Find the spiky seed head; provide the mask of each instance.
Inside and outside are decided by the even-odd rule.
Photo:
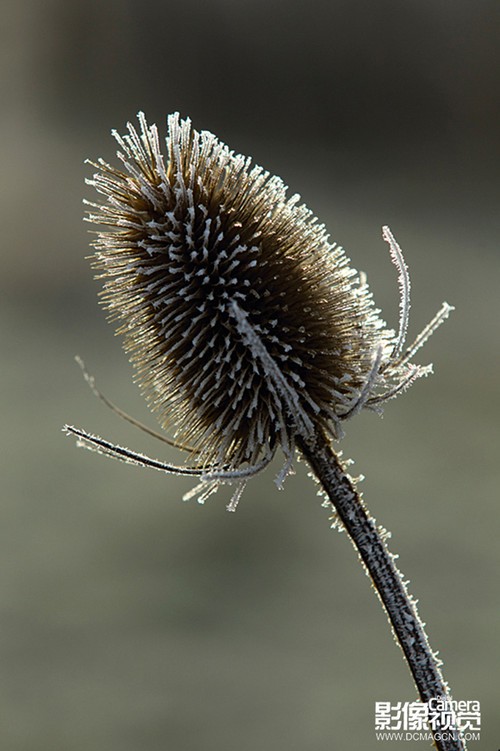
[[[390,366],[396,338],[379,317],[366,283],[351,267],[343,250],[331,242],[325,229],[296,195],[288,199],[284,182],[231,150],[210,133],[193,129],[189,119],[180,120],[178,113],[170,116],[164,157],[156,126],[149,126],[140,112],[138,130],[129,123],[127,136],[118,136],[120,168],[99,160],[90,182],[105,201],[93,205],[88,219],[102,227],[96,236],[94,265],[103,281],[102,299],[135,367],[138,383],[162,426],[195,448],[203,464],[232,468],[255,463],[281,446],[290,457],[295,435],[316,426],[337,434],[339,420],[356,406],[375,400],[374,390],[381,382],[401,384],[412,375],[407,363]]]

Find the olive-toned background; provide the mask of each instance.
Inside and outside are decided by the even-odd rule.
[[[179,499],[190,483],[125,466],[77,449],[59,430],[66,420],[137,449],[174,460],[177,456],[117,419],[91,396],[72,358],[83,355],[102,389],[129,412],[153,424],[131,378],[131,369],[100,308],[87,260],[88,234],[81,220],[87,157],[113,158],[112,126],[122,131],[140,108],[164,130],[165,114],[177,110],[284,179],[318,215],[359,268],[367,272],[378,304],[391,324],[397,323],[397,280],[379,229],[389,223],[404,249],[413,283],[411,334],[416,334],[446,298],[457,310],[422,353],[421,362],[434,361],[436,374],[387,407],[383,421],[368,413],[349,423],[343,450],[365,477],[364,497],[378,521],[393,532],[392,546],[419,602],[434,649],[440,649],[455,698],[482,701],[482,740],[470,748],[495,749],[499,746],[499,363],[499,236],[500,14],[498,2],[285,0],[4,1],[1,26],[2,88],[1,147],[1,388],[0,615],[0,747],[6,751],[257,751],[320,751],[383,748],[374,735],[374,701],[413,701],[413,685],[379,604],[345,535],[333,532],[302,464],[281,493],[275,489],[272,470],[249,485],[237,514],[226,514],[224,491],[203,507]],[[387,743],[387,748],[429,748],[423,743]]]

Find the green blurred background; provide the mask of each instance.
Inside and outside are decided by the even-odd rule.
[[[356,460],[353,472],[365,474],[364,496],[377,521],[393,531],[392,547],[419,603],[433,647],[440,650],[455,698],[482,701],[482,740],[470,748],[496,749],[500,743],[499,674],[499,305],[500,7],[498,2],[239,0],[114,0],[4,0],[0,32],[2,64],[1,170],[2,284],[0,575],[0,747],[6,751],[233,751],[316,751],[383,748],[374,735],[374,701],[413,701],[413,685],[379,604],[346,537],[330,530],[328,517],[302,464],[280,494],[275,488],[272,469],[248,487],[237,514],[226,514],[224,491],[203,507],[179,500],[191,483],[111,462],[78,449],[59,429],[67,421],[148,453],[176,461],[177,456],[120,421],[93,398],[72,358],[83,356],[101,388],[127,411],[153,424],[132,381],[130,366],[97,304],[97,288],[87,263],[88,233],[81,219],[87,156],[113,159],[112,126],[121,131],[140,108],[164,130],[165,114],[177,110],[284,179],[316,213],[370,281],[378,304],[391,324],[397,323],[398,283],[379,229],[389,223],[404,250],[414,284],[411,333],[416,334],[446,299],[457,311],[426,347],[420,361],[434,362],[436,374],[387,407],[384,419],[362,414],[348,425],[343,452]],[[387,743],[387,748],[429,748],[424,743]]]

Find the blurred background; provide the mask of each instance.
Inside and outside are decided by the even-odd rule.
[[[286,0],[120,0],[4,0],[0,35],[2,114],[0,121],[2,242],[1,307],[0,696],[0,746],[7,751],[162,751],[375,749],[374,701],[414,701],[416,692],[378,601],[346,536],[333,531],[303,464],[279,493],[273,482],[277,466],[250,484],[236,514],[226,514],[224,490],[203,507],[180,501],[190,482],[122,465],[77,449],[59,430],[67,421],[149,454],[175,461],[180,457],[119,420],[90,394],[72,357],[82,355],[103,391],[129,412],[155,426],[132,380],[131,369],[97,302],[97,287],[87,261],[89,234],[82,221],[87,157],[115,159],[111,127],[122,132],[140,109],[164,131],[166,114],[176,110],[278,175],[310,206],[368,279],[389,324],[398,324],[397,276],[381,237],[381,225],[389,224],[403,248],[412,275],[412,335],[416,334],[446,299],[457,310],[421,353],[420,362],[434,362],[436,374],[387,407],[383,420],[366,413],[347,425],[343,454],[356,460],[352,473],[365,475],[364,498],[378,521],[393,532],[391,545],[416,597],[434,649],[439,648],[455,698],[482,701],[482,738],[470,748],[497,749],[500,737],[499,702],[499,314],[500,8],[497,2]],[[430,747],[415,741],[398,747]]]

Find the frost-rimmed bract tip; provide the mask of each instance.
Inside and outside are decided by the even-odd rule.
[[[282,480],[292,463],[297,435],[305,439],[317,428],[336,439],[342,436],[341,423],[364,407],[377,409],[430,369],[410,363],[415,353],[452,309],[446,303],[410,348],[405,346],[409,307],[409,277],[400,249],[388,228],[383,231],[399,273],[401,300],[399,332],[389,329],[381,317],[363,276],[351,268],[343,249],[330,241],[325,228],[296,195],[287,198],[285,183],[231,150],[208,131],[198,132],[176,113],[169,117],[165,156],[155,124],[149,127],[143,114],[139,113],[139,130],[129,123],[127,136],[117,135],[119,168],[102,161],[93,163],[97,171],[90,183],[104,199],[92,205],[88,220],[102,227],[97,234],[93,264],[103,282],[102,301],[134,365],[137,382],[161,425],[183,444],[189,444],[196,459],[195,472],[207,483],[202,499],[224,481],[239,481],[237,497],[246,478],[266,465],[280,447],[286,456]],[[122,459],[170,471],[178,469],[120,448],[78,429],[70,429],[82,444]]]

